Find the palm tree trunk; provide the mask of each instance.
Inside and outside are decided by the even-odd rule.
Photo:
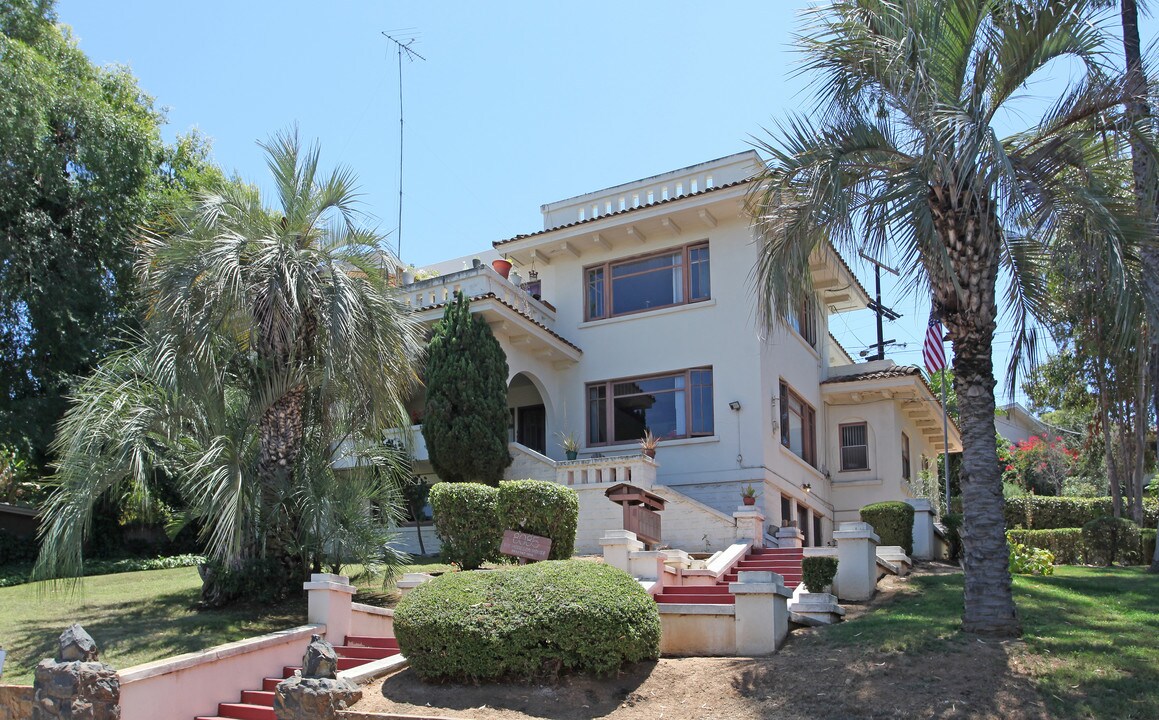
[[[954,347],[953,371],[963,445],[960,484],[963,502],[962,557],[965,584],[963,631],[1004,637],[1017,636],[1021,631],[1012,594],[1009,555],[1005,531],[1001,468],[997,452],[992,346],[997,324],[996,290],[998,270],[997,223],[988,200],[946,188],[932,188],[929,201],[936,229],[948,253],[955,276],[947,279],[942,271],[930,267],[936,300]]]
[[[296,528],[296,519],[288,515],[283,501],[292,483],[292,478],[303,441],[304,431],[305,387],[300,385],[289,390],[263,413],[258,427],[259,443],[257,474],[261,488],[262,516],[265,527],[265,556],[282,567],[287,590],[294,591],[296,584],[305,579],[305,562],[293,553],[293,540]]]

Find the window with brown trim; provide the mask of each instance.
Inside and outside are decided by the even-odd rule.
[[[781,444],[816,468],[816,425],[814,409],[799,396],[789,388],[786,383],[780,382],[780,424]]]
[[[714,433],[712,368],[695,368],[680,372],[661,375],[611,380],[587,385],[588,445],[614,444],[639,440],[648,430],[661,439],[710,436]]]
[[[905,480],[911,480],[911,474],[910,439],[904,431],[901,435],[902,457],[902,475]]]
[[[817,344],[818,311],[815,296],[811,293],[788,312],[787,321],[791,328],[799,334],[811,347],[816,348]]]
[[[867,422],[839,424],[840,453],[841,457],[841,471],[869,470],[868,457],[868,439]]]
[[[705,242],[658,253],[611,262],[585,268],[585,321],[630,314],[707,300],[711,295],[709,245]]]

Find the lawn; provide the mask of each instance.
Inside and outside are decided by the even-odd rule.
[[[0,587],[0,646],[8,651],[2,683],[31,684],[35,664],[56,653],[56,638],[71,622],[78,622],[93,636],[101,651],[101,659],[119,669],[306,623],[306,601],[304,596],[276,606],[245,606],[216,610],[196,610],[201,584],[196,567],[92,576],[75,587],[41,584]],[[361,595],[374,604],[393,604],[397,593],[385,592],[379,579],[363,576],[356,581]],[[402,571],[443,571],[451,569],[449,565],[415,564]],[[361,568],[346,568],[357,573]]]

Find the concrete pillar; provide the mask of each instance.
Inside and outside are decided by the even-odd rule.
[[[778,529],[776,537],[780,548],[799,548],[803,547],[804,534],[800,529],[794,526],[786,526]]]
[[[862,601],[870,599],[876,590],[877,571],[876,562],[876,547],[881,540],[868,523],[858,522],[847,522],[840,524],[833,534],[837,544],[838,556],[837,574],[833,583],[833,591],[841,600],[852,601]]]
[[[784,587],[782,575],[769,571],[741,571],[738,575],[738,581],[729,584],[729,590],[735,597],[735,633],[737,654],[743,656],[755,656],[772,654],[778,649],[788,635],[789,614],[787,604],[788,599],[792,597],[792,592]]]
[[[639,550],[629,553],[628,572],[635,578],[639,580],[659,582],[662,586],[665,576],[665,565],[667,558],[667,551],[651,551]]]
[[[741,505],[733,515],[736,523],[736,538],[740,541],[751,540],[753,547],[760,548],[764,547],[764,527],[765,515],[755,506],[745,506]]]
[[[935,533],[934,528],[934,510],[929,500],[923,499],[909,499],[905,501],[914,508],[913,543],[911,558],[930,561],[934,556]]]
[[[345,638],[350,634],[352,618],[352,598],[356,591],[355,587],[350,585],[347,577],[333,574],[320,573],[311,575],[311,580],[303,585],[308,594],[308,624],[324,624],[326,628],[326,636],[333,645],[345,645]]]
[[[644,550],[644,543],[638,540],[636,534],[625,529],[607,530],[599,542],[602,548],[605,563],[630,573],[629,557],[631,553]]]

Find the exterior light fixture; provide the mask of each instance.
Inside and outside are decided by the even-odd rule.
[[[741,402],[734,400],[729,403],[730,409],[734,411],[740,411],[741,407]]]
[[[807,493],[811,493],[811,484],[809,483],[805,483],[802,485],[802,489]]]

